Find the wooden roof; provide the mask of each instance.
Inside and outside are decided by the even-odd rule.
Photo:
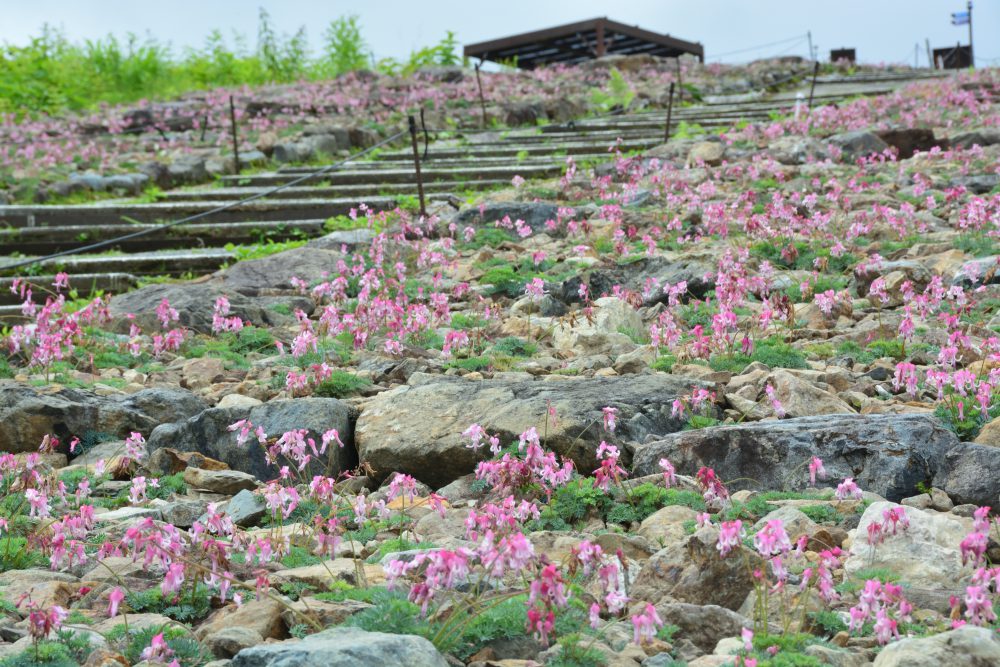
[[[704,48],[701,43],[691,42],[607,19],[602,17],[464,46],[464,56],[472,58],[509,63],[516,60],[517,67],[529,69],[542,65],[558,63],[573,64],[611,54],[645,54],[668,57],[691,54],[704,61]]]

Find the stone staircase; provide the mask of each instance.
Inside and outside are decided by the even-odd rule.
[[[285,167],[272,171],[220,178],[216,184],[169,191],[157,203],[133,203],[121,200],[82,205],[0,206],[0,266],[108,240],[231,204],[235,205],[194,222],[163,229],[87,253],[44,260],[25,269],[6,272],[0,282],[0,318],[7,322],[19,316],[18,298],[5,288],[15,275],[31,275],[34,282],[47,283],[59,270],[70,274],[72,283],[84,297],[91,290],[121,291],[147,276],[206,275],[237,259],[226,244],[242,245],[323,236],[326,219],[347,213],[362,202],[375,210],[389,210],[417,195],[410,142],[401,140],[399,149],[383,150],[274,193],[270,189],[318,171],[322,167]],[[490,189],[508,186],[515,175],[529,180],[560,177],[570,156],[578,163],[608,160],[608,147],[620,140],[620,151],[640,151],[664,143],[665,111],[603,116],[536,128],[489,131],[449,131],[430,144],[421,167],[428,202],[462,200]],[[678,105],[671,116],[674,130],[682,121],[716,131],[742,121],[767,121],[774,112],[787,113],[799,95],[809,97],[809,81],[779,93],[712,99],[696,105]],[[860,95],[885,94],[932,73],[904,73],[818,79],[813,104],[829,104]]]

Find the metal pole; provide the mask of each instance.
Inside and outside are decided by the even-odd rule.
[[[935,65],[932,54],[932,50],[930,46],[929,38],[925,38],[925,44],[927,55],[928,69],[935,69]]]
[[[238,130],[236,122],[235,111],[233,96],[229,95],[229,104],[231,124],[231,129],[234,157],[234,171],[236,175],[240,175],[240,164],[238,142]]]
[[[475,70],[478,87],[480,101],[482,114],[482,121],[484,130],[487,126],[487,116],[483,90],[480,74],[480,70],[481,62],[475,65]]]
[[[969,32],[969,42],[970,64],[971,68],[975,69],[975,62],[973,46],[973,34],[972,11],[972,0],[968,0],[967,4]]]
[[[810,91],[809,99],[807,108],[811,111],[813,102],[815,87],[819,69],[819,63],[817,60],[814,64],[814,68]]]
[[[420,208],[420,216],[427,217],[425,203],[425,198],[421,172],[420,159],[418,147],[416,122],[413,115],[408,115],[408,121],[409,131],[411,136],[415,173],[418,191]]]
[[[671,82],[669,87],[667,115],[665,133],[665,142],[669,141],[670,135],[672,114],[673,98],[674,100],[675,83]]]
[[[683,97],[682,72],[681,67],[680,56],[678,55],[675,60],[676,64],[677,76],[677,88],[678,102],[682,101]]]
[[[809,57],[811,60],[814,59],[813,44],[812,42],[811,31],[807,31],[808,44],[809,52]]]

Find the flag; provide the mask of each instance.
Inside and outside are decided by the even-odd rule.
[[[965,25],[970,22],[970,16],[968,11],[964,11],[962,12],[953,12],[951,15],[952,25],[956,26]]]

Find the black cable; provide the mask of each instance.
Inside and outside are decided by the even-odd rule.
[[[424,152],[421,161],[425,163],[428,159],[429,143],[429,137],[427,127],[426,127],[424,114],[425,110],[421,106],[420,113],[420,120],[422,131],[424,135]]]
[[[220,212],[231,209],[250,202],[267,197],[275,193],[316,177],[330,172],[352,160],[367,154],[397,139],[408,132],[400,131],[383,140],[348,157],[312,172],[307,173],[288,182],[248,197],[219,206],[215,208],[167,223],[96,243],[0,267],[0,272],[31,265],[70,255],[80,254],[180,225],[190,223]]]

